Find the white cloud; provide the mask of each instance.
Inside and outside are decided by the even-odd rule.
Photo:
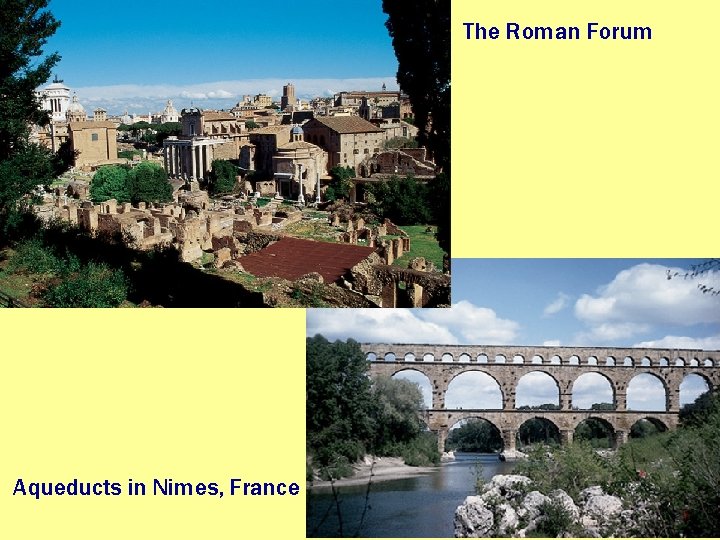
[[[446,326],[430,321],[423,321],[420,316],[421,310],[397,309],[352,309],[334,310],[312,309],[307,311],[307,336],[321,334],[330,340],[351,338],[361,342],[410,343],[429,343],[450,344],[457,343],[457,339]]]
[[[557,313],[564,309],[568,305],[570,298],[567,294],[560,292],[555,300],[546,306],[543,311],[543,316],[547,317]]]
[[[575,304],[575,313],[580,319],[589,323],[621,322],[688,325],[712,322],[720,322],[720,311],[716,297],[702,293],[697,287],[699,282],[716,287],[720,286],[720,273],[714,272],[695,279],[684,279],[680,276],[669,280],[666,272],[684,272],[682,269],[644,263],[632,267],[617,274],[613,281],[599,289],[597,295],[582,295]]]
[[[445,395],[445,407],[449,409],[500,409],[502,406],[502,396],[499,385],[493,378],[486,374],[478,371],[470,371],[457,376],[450,383],[447,391]]]
[[[178,109],[189,105],[181,100],[203,100],[205,107],[224,108],[232,107],[239,96],[263,93],[279,100],[282,88],[288,81],[284,79],[249,79],[245,80],[215,81],[182,85],[159,84],[151,85],[131,84],[79,87],[71,89],[78,94],[79,102],[90,102],[106,108],[112,114],[123,112],[127,107],[131,113],[140,111],[144,113],[150,110],[162,110],[166,100],[170,99],[179,101],[175,104]],[[334,93],[331,88],[342,90],[356,90],[380,88],[384,82],[389,90],[394,91],[399,89],[394,76],[378,77],[338,79],[297,79],[291,82],[295,85],[296,96],[303,99],[319,96],[331,97]],[[130,106],[140,104],[140,107]]]
[[[720,309],[717,298],[703,293],[698,288],[698,283],[719,287],[720,283],[720,272],[711,272],[697,279],[668,278],[668,273],[685,273],[683,269],[644,263],[619,272],[611,282],[599,288],[595,295],[584,294],[576,301],[574,310],[576,317],[588,325],[590,329],[577,335],[575,340],[581,343],[609,342],[630,338],[650,331],[657,325],[673,325],[690,326],[695,324],[720,322]]]
[[[551,347],[557,347],[561,346],[561,341],[556,339],[557,340],[546,340],[542,342],[542,346]]]
[[[633,345],[633,347],[644,348],[692,349],[715,350],[720,350],[720,335],[697,338],[682,336],[674,336],[670,335],[659,339],[640,342]]]
[[[516,406],[519,407],[527,405],[534,406],[550,403],[559,404],[559,392],[557,384],[548,374],[541,372],[530,372],[520,378],[516,388]]]
[[[519,324],[513,320],[499,318],[493,309],[476,306],[464,300],[454,304],[450,310],[426,310],[421,314],[422,319],[440,324],[449,328],[456,337],[463,343],[478,344],[511,344],[517,339]]]

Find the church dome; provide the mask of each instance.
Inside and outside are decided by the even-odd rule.
[[[71,102],[68,106],[68,107],[67,111],[70,112],[74,113],[85,114],[85,110],[83,106],[78,102],[77,95],[73,93],[73,97]]]

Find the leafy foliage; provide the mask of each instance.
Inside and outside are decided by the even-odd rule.
[[[58,284],[50,288],[45,295],[47,303],[53,307],[71,307],[98,308],[117,307],[126,299],[128,292],[128,285],[124,275],[120,270],[113,269],[104,264],[91,262],[84,266],[76,273],[69,275]]]
[[[537,447],[532,450],[528,460],[517,465],[514,473],[530,476],[538,490],[546,493],[558,488],[563,489],[574,498],[583,488],[599,484],[607,491],[631,502],[635,508],[635,521],[630,531],[621,531],[623,536],[629,535],[643,537],[715,537],[720,528],[720,461],[717,456],[720,433],[720,398],[716,393],[703,398],[696,414],[674,431],[633,439],[621,447],[613,458],[601,458],[586,442],[550,449]]]
[[[451,430],[446,442],[446,448],[449,450],[454,450],[466,452],[494,452],[502,450],[503,446],[502,438],[498,430],[493,425],[486,421],[478,419],[471,419],[458,428]]]
[[[422,396],[417,385],[401,380],[381,377],[372,382],[367,375],[367,363],[357,343],[352,340],[330,342],[319,335],[307,340],[306,399],[306,415],[307,445],[314,464],[324,470],[326,475],[337,477],[351,472],[348,465],[370,451],[378,455],[402,456],[409,465],[428,465],[439,462],[436,438],[423,430],[418,411],[422,406]]]
[[[172,200],[172,187],[167,179],[167,175],[164,169],[158,164],[150,162],[142,162],[133,168],[130,172],[128,178],[128,187],[130,194],[130,199],[132,203],[145,202],[168,202]]]
[[[411,138],[403,137],[394,137],[389,139],[383,143],[383,148],[386,149],[417,148],[419,146],[417,140]]]
[[[90,189],[90,199],[94,202],[102,202],[111,199],[115,199],[119,202],[129,202],[131,199],[129,188],[129,169],[125,166],[111,165],[98,168],[92,179]]]
[[[220,194],[224,194],[232,192],[235,186],[237,171],[234,165],[226,160],[216,159],[212,161],[211,170],[208,187],[209,193],[214,196]]]
[[[354,169],[350,167],[344,167],[337,165],[331,169],[330,174],[332,179],[326,191],[325,195],[327,200],[332,201],[339,199],[348,199],[349,197],[352,186],[351,179],[356,176]]]
[[[433,215],[429,199],[429,190],[427,185],[417,181],[412,175],[404,178],[393,177],[386,182],[368,185],[367,189],[373,196],[374,201],[370,204],[372,211],[383,218],[387,218],[399,225],[409,225],[433,223]]]
[[[611,472],[603,460],[587,442],[581,441],[566,445],[553,447],[549,450],[545,447],[538,445],[531,448],[527,460],[519,463],[515,468],[515,474],[525,475],[532,479],[537,489],[545,494],[555,489],[563,489],[575,500],[582,490],[593,485],[606,485],[611,478]]]
[[[383,0],[383,11],[389,16],[386,25],[391,37],[398,63],[397,79],[400,86],[408,95],[412,105],[415,125],[419,128],[419,141],[422,146],[427,146],[445,172],[449,174],[450,156],[450,3],[445,0],[423,0],[413,3],[412,9],[408,9],[407,3],[400,0]]]

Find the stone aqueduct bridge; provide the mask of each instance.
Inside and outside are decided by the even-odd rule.
[[[545,418],[557,426],[564,441],[571,442],[576,426],[590,417],[606,421],[614,429],[616,445],[626,442],[631,426],[640,419],[647,419],[673,430],[678,425],[680,384],[688,374],[697,374],[704,378],[710,391],[720,386],[720,352],[688,349],[662,349],[551,347],[483,346],[363,343],[361,348],[370,363],[369,374],[391,376],[405,370],[419,371],[427,377],[432,387],[432,408],[425,413],[428,427],[438,434],[438,444],[442,451],[450,428],[459,421],[469,418],[482,418],[492,423],[501,432],[506,452],[514,452],[516,435],[521,425],[530,418]],[[483,372],[497,381],[502,397],[502,409],[446,409],[445,395],[452,380],[459,375],[471,371]],[[523,375],[540,371],[550,376],[558,386],[560,410],[516,410],[515,395],[518,382]],[[597,373],[606,378],[612,388],[615,410],[605,411],[572,409],[572,388],[576,379],[585,373]],[[628,384],[636,375],[648,373],[660,380],[664,386],[666,401],[665,411],[628,411],[626,403]]]

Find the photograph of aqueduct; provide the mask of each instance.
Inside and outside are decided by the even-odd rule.
[[[361,348],[369,363],[369,374],[373,377],[382,375],[391,377],[404,372],[414,372],[430,386],[432,394],[431,404],[425,412],[425,421],[429,429],[437,434],[439,449],[443,451],[450,429],[467,419],[482,419],[497,427],[504,443],[504,453],[511,456],[516,450],[516,438],[521,426],[530,419],[539,418],[549,421],[558,429],[562,443],[571,442],[577,426],[589,418],[599,419],[613,431],[615,447],[627,441],[632,425],[642,420],[648,420],[661,430],[676,429],[679,419],[681,386],[687,377],[702,377],[710,391],[720,386],[720,351],[706,351],[695,349],[650,349],[626,348],[486,346],[362,343]],[[495,381],[501,397],[501,407],[489,409],[446,408],[446,395],[459,376],[471,372],[484,373]],[[557,387],[558,408],[554,410],[541,410],[516,407],[516,393],[522,378],[537,371],[550,377]],[[612,407],[602,410],[580,407],[573,403],[573,387],[579,379],[592,373],[598,374],[606,380],[612,393]],[[628,390],[634,378],[646,373],[661,383],[655,386],[660,394],[664,392],[665,410],[639,410],[627,408]]]

